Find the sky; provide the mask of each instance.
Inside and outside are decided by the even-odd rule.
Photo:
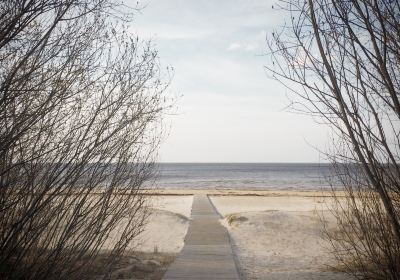
[[[170,66],[174,68],[174,74],[167,94],[177,97],[174,113],[166,117],[168,132],[159,150],[159,161],[164,162],[324,162],[319,150],[324,150],[328,134],[327,128],[317,123],[308,116],[295,113],[288,108],[291,96],[284,86],[272,79],[264,67],[271,62],[267,54],[266,36],[275,28],[283,24],[285,13],[272,7],[275,1],[259,0],[145,0],[138,3],[143,8],[134,19],[131,29],[142,39],[151,39],[159,54],[162,67]]]

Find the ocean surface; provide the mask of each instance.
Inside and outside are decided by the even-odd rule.
[[[338,187],[340,185],[332,176],[332,166],[328,164],[314,163],[316,164],[304,163],[160,163],[157,167],[157,173],[155,185],[158,188],[181,188],[204,189],[239,189],[258,190],[262,189],[299,190],[317,190],[330,188],[332,184]]]

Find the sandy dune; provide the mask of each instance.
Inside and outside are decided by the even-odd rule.
[[[215,206],[222,216],[234,213],[257,211],[255,212],[272,210],[287,211],[309,211],[326,209],[330,198],[314,196],[268,196],[212,196],[211,198]]]
[[[179,253],[184,244],[184,239],[188,228],[193,198],[193,196],[151,196],[151,202],[153,211],[143,233],[138,237],[137,241],[136,250],[144,252],[152,252],[156,251],[166,253]]]
[[[157,195],[150,197],[150,203],[154,209],[162,210],[171,212],[182,215],[190,219],[193,199],[193,195]]]
[[[297,279],[302,280],[311,279],[334,280],[351,279],[346,275],[332,272],[325,264],[335,264],[328,253],[329,245],[322,237],[321,224],[319,216],[322,211],[334,229],[333,219],[326,212],[330,198],[315,192],[311,193],[291,192],[279,193],[265,193],[253,195],[245,193],[231,193],[214,191],[211,200],[219,213],[226,218],[220,220],[228,230],[231,237],[234,252],[242,279]],[[153,212],[144,232],[140,236],[139,243],[135,250],[151,253],[155,251],[166,253],[172,256],[180,252],[189,225],[193,197],[186,189],[183,196],[177,190],[175,195],[161,193],[150,197]]]
[[[325,264],[334,264],[328,253],[329,244],[322,238],[321,225],[319,215],[322,209],[326,209],[326,205],[320,197],[289,197],[281,196],[277,197],[227,196],[215,196],[211,198],[218,211],[226,218],[221,221],[228,230],[232,238],[233,250],[236,255],[239,268],[244,279],[350,279],[347,275],[340,274],[331,272]],[[333,220],[325,212],[326,217],[330,222],[331,226],[334,226]]]

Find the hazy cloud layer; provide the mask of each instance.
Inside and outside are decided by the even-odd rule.
[[[159,51],[162,63],[174,67],[175,73],[170,90],[171,94],[183,95],[178,102],[178,115],[170,117],[171,127],[170,135],[162,146],[160,157],[160,161],[189,162],[313,162],[320,160],[318,153],[312,146],[323,147],[327,131],[322,127],[315,124],[309,117],[297,115],[284,110],[289,103],[283,86],[268,78],[263,67],[269,62],[266,54],[266,36],[275,26],[283,24],[283,13],[271,8],[275,1],[235,0],[226,1],[200,0],[147,0],[139,2],[144,8],[134,21],[133,31],[143,39],[150,38]]]

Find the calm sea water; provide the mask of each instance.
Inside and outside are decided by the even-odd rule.
[[[287,189],[314,190],[324,188],[330,188],[330,183],[340,185],[331,178],[332,169],[330,164],[288,163],[162,163],[157,166],[158,172],[156,187],[161,188],[187,188],[228,189]]]

